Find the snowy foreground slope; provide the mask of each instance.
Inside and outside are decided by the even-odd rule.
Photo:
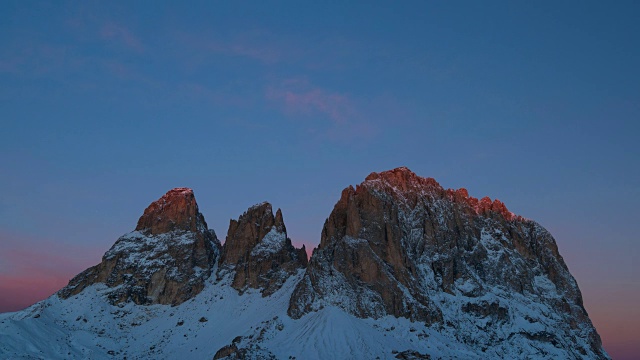
[[[405,167],[369,175],[363,184],[345,189],[323,228],[320,244],[308,261],[304,248],[296,249],[288,239],[281,209],[274,214],[269,203],[256,204],[231,223],[223,246],[200,214],[192,189],[176,188],[148,206],[134,231],[121,237],[104,256],[101,263],[80,273],[55,295],[20,312],[0,314],[0,359],[434,359],[609,359],[583,306],[580,290],[557,250],[554,238],[538,224],[509,212],[502,202],[470,197],[464,189],[444,190],[434,179],[420,178]]]
[[[218,283],[208,282],[201,294],[178,306],[159,305],[141,306],[130,302],[116,306],[110,304],[101,293],[107,289],[102,285],[95,285],[64,301],[55,295],[22,311],[0,315],[0,359],[63,359],[76,358],[109,359],[119,358],[136,359],[159,358],[178,359],[188,357],[195,359],[211,359],[218,350],[240,336],[244,338],[240,341],[254,347],[253,355],[258,358],[307,359],[394,358],[397,352],[412,350],[431,354],[433,358],[487,358],[453,341],[436,329],[401,318],[389,316],[377,320],[356,318],[335,307],[327,307],[295,321],[285,314],[293,288],[302,275],[302,271],[290,278],[280,290],[268,297],[262,297],[257,290],[250,290],[241,295],[229,285],[228,279]]]
[[[499,354],[487,354],[454,340],[456,335],[439,326],[431,327],[402,318],[387,316],[375,320],[357,318],[334,306],[329,306],[295,320],[286,315],[289,299],[295,285],[302,275],[302,271],[289,279],[280,290],[268,297],[262,297],[257,290],[250,290],[241,295],[231,287],[228,278],[218,283],[207,282],[203,291],[192,299],[178,306],[161,305],[141,306],[130,302],[116,306],[110,305],[103,293],[107,289],[102,285],[95,285],[64,301],[55,295],[20,312],[0,314],[0,358],[5,359],[123,359],[179,359],[187,357],[194,359],[211,359],[219,348],[232,343],[237,337],[243,337],[237,344],[252,347],[249,357],[287,359],[291,357],[298,359],[391,359],[408,350],[430,355],[434,359],[451,359],[522,358],[522,352],[529,353],[535,349],[523,349],[517,344],[511,344],[512,351]],[[563,359],[567,353],[550,349],[548,358]],[[527,311],[526,303],[522,303],[522,311]]]

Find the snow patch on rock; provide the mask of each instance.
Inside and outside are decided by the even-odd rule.
[[[261,241],[253,248],[251,252],[251,256],[266,256],[277,253],[282,250],[286,243],[286,233],[279,231],[273,226],[269,233],[267,233]]]

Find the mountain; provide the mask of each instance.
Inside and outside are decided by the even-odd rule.
[[[323,226],[320,244],[309,260],[304,249],[295,249],[288,238],[281,209],[274,214],[270,203],[253,205],[236,220],[231,220],[224,245],[220,245],[213,231],[208,229],[190,188],[173,189],[146,209],[134,231],[121,237],[104,256],[101,263],[82,272],[57,294],[24,310],[0,315],[0,358],[97,358],[160,358],[271,359],[349,359],[353,358],[408,359],[503,359],[508,358],[609,359],[583,306],[580,290],[559,253],[554,238],[537,223],[511,213],[501,201],[470,197],[465,189],[444,189],[434,179],[419,177],[405,167],[369,175],[361,185],[346,188]]]
[[[294,291],[288,312],[293,318],[302,318],[305,314],[329,306],[336,306],[359,318],[379,318],[390,315],[441,327],[453,339],[478,349],[491,356],[501,357],[518,349],[518,354],[532,353],[543,356],[559,356],[563,358],[605,358],[599,337],[584,308],[579,288],[559,253],[554,238],[538,224],[513,214],[499,200],[471,198],[465,189],[445,190],[433,179],[419,177],[405,167],[393,170],[369,175],[360,186],[345,189],[324,226],[319,247],[314,252],[304,277]]]
[[[58,293],[60,297],[65,299],[80,293],[89,286],[99,283],[105,284],[109,289],[106,293],[111,304],[132,301],[137,304],[169,304],[176,305],[188,300],[203,290],[205,280],[211,275],[211,270],[220,252],[220,244],[214,232],[208,228],[203,216],[199,211],[193,191],[187,188],[177,188],[168,192],[158,200],[148,206],[139,220],[135,230],[119,238],[110,250],[105,253],[101,263],[84,271],[72,279],[69,284]]]
[[[307,264],[306,248],[295,249],[287,235],[281,210],[278,209],[274,218],[271,204],[264,202],[250,208],[236,220],[231,220],[224,248],[222,252],[218,274],[219,278],[230,272],[234,274],[231,286],[242,293],[250,288],[262,290],[263,296],[267,296],[278,290],[289,277],[296,273],[298,269],[305,268]]]

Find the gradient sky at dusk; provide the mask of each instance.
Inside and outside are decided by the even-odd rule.
[[[381,2],[264,2],[260,1],[218,2],[40,2],[4,1],[0,13],[0,290],[0,312],[22,308],[53,293],[84,268],[95,264],[120,235],[132,230],[145,207],[175,186],[192,187],[207,222],[223,240],[230,220],[254,204],[265,200],[282,209],[292,241],[317,246],[322,226],[344,187],[362,182],[368,173],[405,165],[421,176],[436,178],[445,188],[466,187],[472,196],[498,198],[512,211],[543,224],[556,238],[560,251],[582,290],[586,307],[613,359],[632,359],[640,353],[640,282],[638,221],[640,209],[640,3],[632,1]]]

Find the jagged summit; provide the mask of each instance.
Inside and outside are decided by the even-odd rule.
[[[275,222],[271,204],[267,202],[262,202],[248,208],[237,220],[231,219],[225,242],[223,251],[221,255],[221,264],[230,265],[234,265],[247,256],[251,251],[271,230]]]
[[[406,167],[399,167],[394,169],[378,173],[373,172],[365,178],[365,182],[360,185],[377,186],[382,190],[403,198],[407,198],[407,193],[421,194],[428,193],[437,196],[450,199],[455,202],[466,204],[470,209],[478,215],[489,216],[493,214],[498,214],[507,220],[524,220],[524,218],[509,211],[504,203],[497,199],[493,200],[486,196],[480,199],[470,196],[466,188],[454,189],[444,189],[434,178],[428,177],[420,177]]]
[[[560,255],[553,237],[539,224],[512,214],[500,200],[471,198],[466,189],[444,189],[434,179],[420,177],[405,167],[368,175],[360,185],[345,188],[322,228],[320,243],[308,261],[304,246],[297,250],[288,238],[283,213],[265,202],[254,205],[230,223],[224,247],[207,227],[190,188],[175,188],[147,207],[135,230],[120,237],[99,263],[73,278],[57,295],[16,314],[0,318],[0,358],[183,358],[187,348],[194,358],[234,359],[311,358],[358,358],[573,359],[609,359],[583,305],[580,290]]]
[[[225,243],[222,250],[220,261],[219,276],[232,272],[233,276],[232,286],[242,292],[249,288],[257,288],[262,290],[265,297],[280,288],[286,279],[300,268],[304,268],[307,263],[306,250],[302,249],[296,249],[288,238],[282,212],[279,208],[274,216],[271,204],[267,202],[262,202],[251,207],[236,220],[231,219]]]
[[[399,167],[394,169],[377,173],[378,172],[373,172],[366,177],[364,182],[377,180],[385,182],[394,187],[404,191],[420,188],[432,188],[438,190],[444,190],[434,178],[426,178],[418,176],[407,167]]]
[[[174,188],[148,206],[139,220],[135,230],[120,237],[104,255],[101,263],[86,270],[76,276],[58,294],[62,299],[78,294],[91,285],[102,283],[110,288],[106,293],[111,303],[115,304],[130,301],[139,304],[179,304],[191,298],[200,292],[204,286],[204,281],[209,277],[220,252],[220,244],[214,232],[208,229],[203,216],[199,211],[193,191],[188,188]]]
[[[537,223],[513,215],[499,200],[471,198],[465,189],[445,190],[433,179],[420,177],[405,167],[371,174],[359,186],[345,188],[322,229],[321,242],[310,260],[304,276],[292,294],[288,314],[295,319],[328,307],[336,306],[357,317],[378,319],[390,315],[441,327],[440,332],[465,344],[470,344],[487,358],[515,358],[506,355],[515,348],[521,359],[533,355],[544,358],[606,358],[599,338],[584,309],[580,291],[559,253],[554,238]]]
[[[176,230],[193,231],[206,230],[207,226],[203,216],[200,214],[193,190],[189,188],[179,187],[169,191],[159,199],[151,203],[145,210],[143,214],[139,219],[135,230],[153,235],[165,233]]]

